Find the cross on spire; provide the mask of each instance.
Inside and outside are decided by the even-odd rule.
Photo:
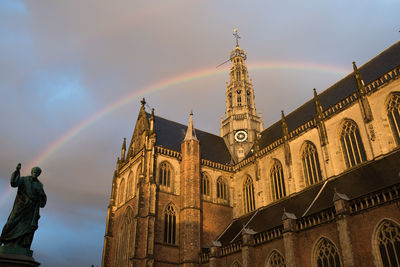
[[[238,44],[238,40],[241,38],[238,33],[238,29],[236,28],[235,27],[234,32],[233,34],[236,41],[236,46],[240,46]]]

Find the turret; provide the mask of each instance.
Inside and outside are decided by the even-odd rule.
[[[126,138],[124,137],[122,146],[121,151],[121,161],[125,161],[126,145]]]
[[[201,238],[201,189],[200,166],[200,143],[196,136],[195,129],[193,123],[193,113],[191,113],[189,123],[184,140],[182,141],[181,146],[182,157],[180,171],[181,169],[181,218],[185,218],[182,222],[180,228],[180,243],[182,251],[180,260],[181,264],[180,266],[189,267],[197,266],[198,256],[200,252],[201,246],[200,242]]]
[[[367,98],[365,86],[364,81],[361,74],[358,69],[355,62],[353,62],[353,68],[354,72],[353,73],[356,83],[357,88],[357,93],[359,97],[359,100],[361,107],[364,121],[367,123],[373,120],[373,117],[369,102]]]

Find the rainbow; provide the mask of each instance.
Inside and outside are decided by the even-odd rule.
[[[229,67],[219,68],[210,67],[181,74],[176,76],[170,77],[152,84],[151,84],[122,97],[116,101],[108,105],[101,110],[76,125],[54,141],[48,146],[28,164],[28,169],[42,163],[70,140],[97,121],[105,116],[126,105],[132,101],[140,97],[184,83],[208,77],[220,75],[227,75]],[[262,70],[266,71],[271,70],[283,70],[287,71],[291,70],[300,71],[310,71],[324,73],[329,73],[338,75],[344,75],[350,72],[350,68],[346,68],[312,63],[296,62],[274,61],[270,61],[266,62],[249,62],[247,65],[249,70]],[[10,187],[0,200],[0,204],[4,200],[11,190]]]
[[[227,74],[228,67],[216,69],[215,67],[211,67],[181,74],[176,76],[165,79],[140,89],[129,94],[110,104],[95,114],[79,123],[65,133],[43,150],[28,166],[32,167],[41,163],[47,159],[52,154],[66,143],[85,129],[106,115],[111,113],[144,95],[150,94],[154,92],[163,90],[173,86],[199,79],[223,74]],[[344,75],[349,73],[349,69],[331,66],[312,63],[302,63],[274,61],[270,62],[257,62],[248,64],[248,70],[288,70],[309,71],[313,71],[325,73],[339,74]]]

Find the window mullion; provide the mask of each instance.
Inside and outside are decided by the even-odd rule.
[[[315,182],[319,182],[321,180],[319,176],[320,176],[320,172],[319,174],[317,166],[318,162],[317,154],[315,151],[313,154],[314,166],[315,178]]]
[[[346,155],[348,167],[352,167],[352,164],[351,163],[349,150],[346,138],[346,136],[345,134],[342,138],[343,142],[344,142],[345,150]]]
[[[356,144],[356,145],[358,152],[360,161],[359,163],[363,162],[363,160],[361,150],[360,143],[359,145],[358,139],[356,133],[358,132],[355,132],[357,131],[353,132],[354,137]],[[360,139],[361,141],[361,137],[360,135]]]
[[[354,145],[351,139],[351,134],[352,134],[351,132],[348,136],[350,145],[352,151],[355,164],[352,166],[354,166],[358,164],[357,161],[355,153]]]
[[[313,167],[314,167],[312,163],[311,157],[313,156],[309,154],[311,153],[309,153],[307,159],[309,166],[310,178],[310,182],[311,180],[310,184],[314,184],[315,183],[315,179]]]

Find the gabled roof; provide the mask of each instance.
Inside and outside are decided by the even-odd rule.
[[[384,189],[400,182],[399,172],[400,154],[400,150],[397,150],[386,157],[363,164],[354,169],[348,171],[335,178],[329,180],[314,204],[308,212],[307,215],[313,214],[334,206],[333,199],[335,190],[340,193],[347,195],[351,200],[367,194]],[[232,241],[249,221],[252,218],[250,222],[246,227],[258,232],[263,232],[278,226],[282,224],[282,217],[284,209],[290,213],[294,213],[299,219],[310,205],[322,187],[325,181],[324,181],[307,188],[300,192],[289,196],[251,213],[241,217],[233,221],[219,238],[218,240],[224,245]],[[255,214],[254,218],[251,217]]]
[[[396,67],[400,66],[400,42],[397,42],[389,48],[384,51],[360,67],[359,70],[363,78],[366,85],[379,78],[386,73],[392,70]],[[339,102],[341,100],[349,96],[355,92],[357,87],[353,73],[351,73],[318,95],[323,110],[325,110]],[[313,99],[310,100],[286,116],[286,120],[289,132],[309,121],[315,117],[316,113]],[[281,119],[264,130],[261,134],[260,145],[260,150],[266,147],[282,137],[282,132]]]
[[[171,149],[177,151],[181,151],[181,142],[184,140],[187,129],[187,126],[155,115],[154,126],[156,134],[156,145]],[[215,162],[223,164],[229,164],[231,161],[231,156],[229,151],[222,137],[206,132],[196,129],[195,130],[196,135],[200,143],[201,158],[209,160]],[[147,114],[149,118],[151,114]]]

